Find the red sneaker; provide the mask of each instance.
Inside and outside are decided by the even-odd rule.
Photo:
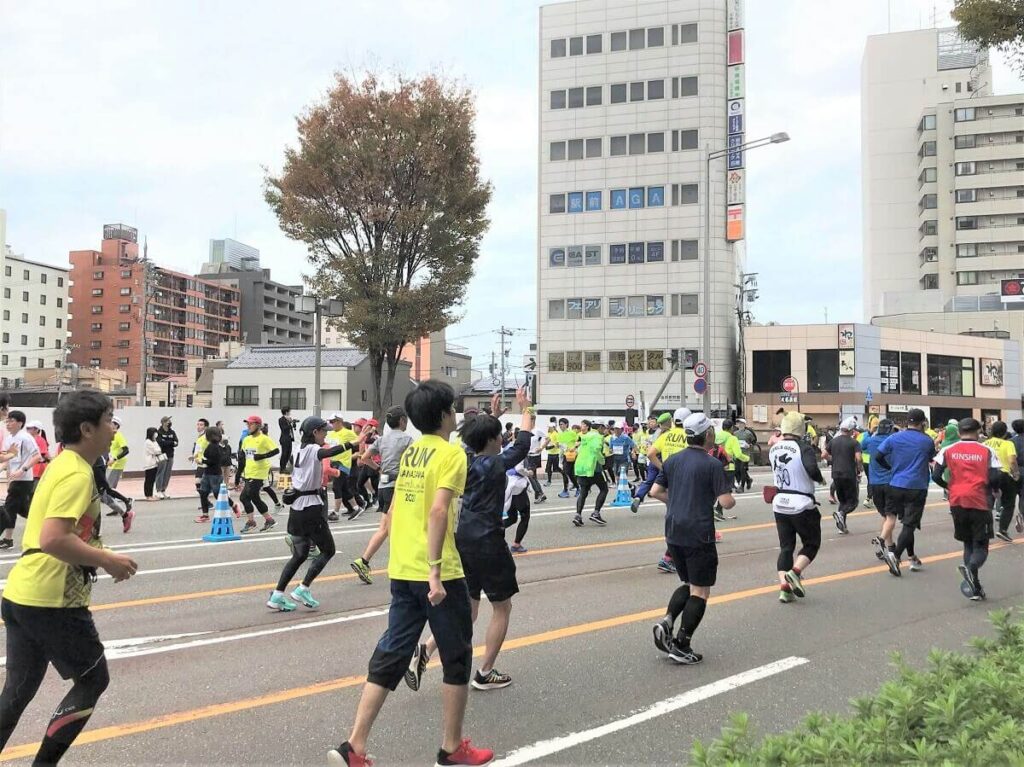
[[[199,515],[194,521],[201,524],[206,523],[210,521],[210,515]]]
[[[435,767],[447,767],[451,765],[486,765],[492,763],[495,753],[489,749],[480,749],[472,746],[470,739],[464,738],[457,749],[449,754],[439,748]]]
[[[347,741],[337,748],[328,752],[328,763],[333,766],[340,767],[344,765],[348,767],[372,767],[373,763],[366,754],[361,755],[354,751]]]
[[[717,531],[716,530],[715,537],[715,541],[717,542],[721,542],[723,537],[721,532]]]
[[[122,518],[123,524],[123,533],[128,533],[131,529],[135,514],[136,513],[132,510],[130,508]]]

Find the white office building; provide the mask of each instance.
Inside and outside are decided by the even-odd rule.
[[[877,325],[1024,340],[1024,303],[1004,301],[1002,294],[1024,277],[1024,94],[994,96],[988,52],[962,40],[955,29],[928,29],[869,37],[862,63],[862,114],[864,309],[866,318]]]
[[[6,243],[6,212],[0,209],[0,318],[0,389],[21,386],[25,369],[53,368],[61,366],[66,351],[68,307],[69,267],[56,266],[28,259],[20,255],[15,255]]]
[[[253,247],[229,238],[216,240],[211,238],[209,250],[209,263],[214,265],[225,264],[235,269],[243,271],[260,271],[260,251]]]
[[[666,377],[675,353],[694,363],[698,357],[711,368],[712,410],[734,402],[737,341],[736,288],[744,234],[743,159],[740,151],[712,162],[710,205],[711,294],[703,296],[704,206],[710,201],[704,173],[706,153],[744,143],[743,9],[739,0],[580,0],[542,6],[540,18],[538,261],[538,403],[543,411],[576,414],[622,413],[626,396],[644,394],[648,404]],[[691,407],[698,407],[691,376],[682,388],[677,375],[659,402],[659,409],[678,407],[682,395]],[[703,311],[711,311],[712,335],[707,349],[701,347]]]

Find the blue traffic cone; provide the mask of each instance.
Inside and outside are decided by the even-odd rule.
[[[241,540],[241,535],[234,533],[232,512],[229,503],[227,484],[222,483],[215,506],[210,533],[203,536],[203,540],[209,542],[219,542]]]
[[[613,507],[630,507],[632,504],[632,495],[627,478],[626,468],[623,466],[620,470],[614,501],[608,506]]]

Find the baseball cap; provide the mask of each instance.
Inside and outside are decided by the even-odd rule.
[[[245,423],[254,423],[262,425],[263,421],[259,415],[251,415],[245,419]]]
[[[791,434],[795,436],[803,436],[806,432],[806,422],[803,414],[796,411],[792,411],[785,414],[782,420],[780,427],[783,434]]]
[[[34,421],[29,421],[26,425],[26,429],[35,429],[42,430],[43,426],[41,422],[37,420],[32,420]],[[120,426],[120,423],[116,418],[111,420],[117,422]]]
[[[119,426],[123,425],[121,420],[118,416],[113,416],[111,420]],[[35,424],[40,423],[35,421],[29,425]],[[41,424],[35,428],[42,428]]]
[[[366,425],[367,421],[365,418],[359,418],[359,419],[355,421],[353,425],[357,427],[361,428]]]
[[[854,417],[850,416],[843,420],[840,425],[840,430],[847,431],[851,431],[857,428],[857,422]]]
[[[657,417],[657,423],[662,424],[669,422],[672,418],[670,414],[666,412],[667,413],[663,413]]]
[[[742,418],[738,418],[734,420],[736,424],[744,424],[744,425],[748,422],[744,419]]]
[[[688,416],[682,423],[688,437],[692,436],[694,437],[702,435],[714,426],[713,422],[702,413],[696,413]]]
[[[919,408],[911,408],[907,414],[908,423],[918,424],[926,422],[926,417],[923,410]]]
[[[161,424],[170,423],[173,419],[169,416],[162,416],[160,420]]]
[[[312,435],[315,430],[326,429],[328,423],[321,418],[314,416],[308,416],[302,423],[300,429],[301,432],[306,435]]]
[[[682,424],[691,416],[692,412],[688,408],[680,407],[675,410],[672,416],[672,420],[676,423]]]
[[[368,419],[366,423],[371,426],[376,428],[379,427],[379,423],[377,419],[370,418],[372,419]]]
[[[329,421],[342,420],[343,420],[343,416],[339,413],[336,412],[331,414],[327,420]]]

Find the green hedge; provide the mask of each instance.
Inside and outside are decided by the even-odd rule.
[[[757,741],[751,734],[747,714],[735,715],[718,740],[707,746],[697,740],[692,749],[691,762],[699,766],[740,765],[880,765],[903,764],[938,765],[1024,765],[1024,623],[1010,619],[1010,611],[997,611],[989,616],[996,632],[994,639],[976,638],[971,643],[976,652],[969,654],[932,650],[926,671],[914,671],[897,656],[898,679],[885,683],[877,694],[852,701],[853,711],[850,715],[809,714],[796,730]]]

